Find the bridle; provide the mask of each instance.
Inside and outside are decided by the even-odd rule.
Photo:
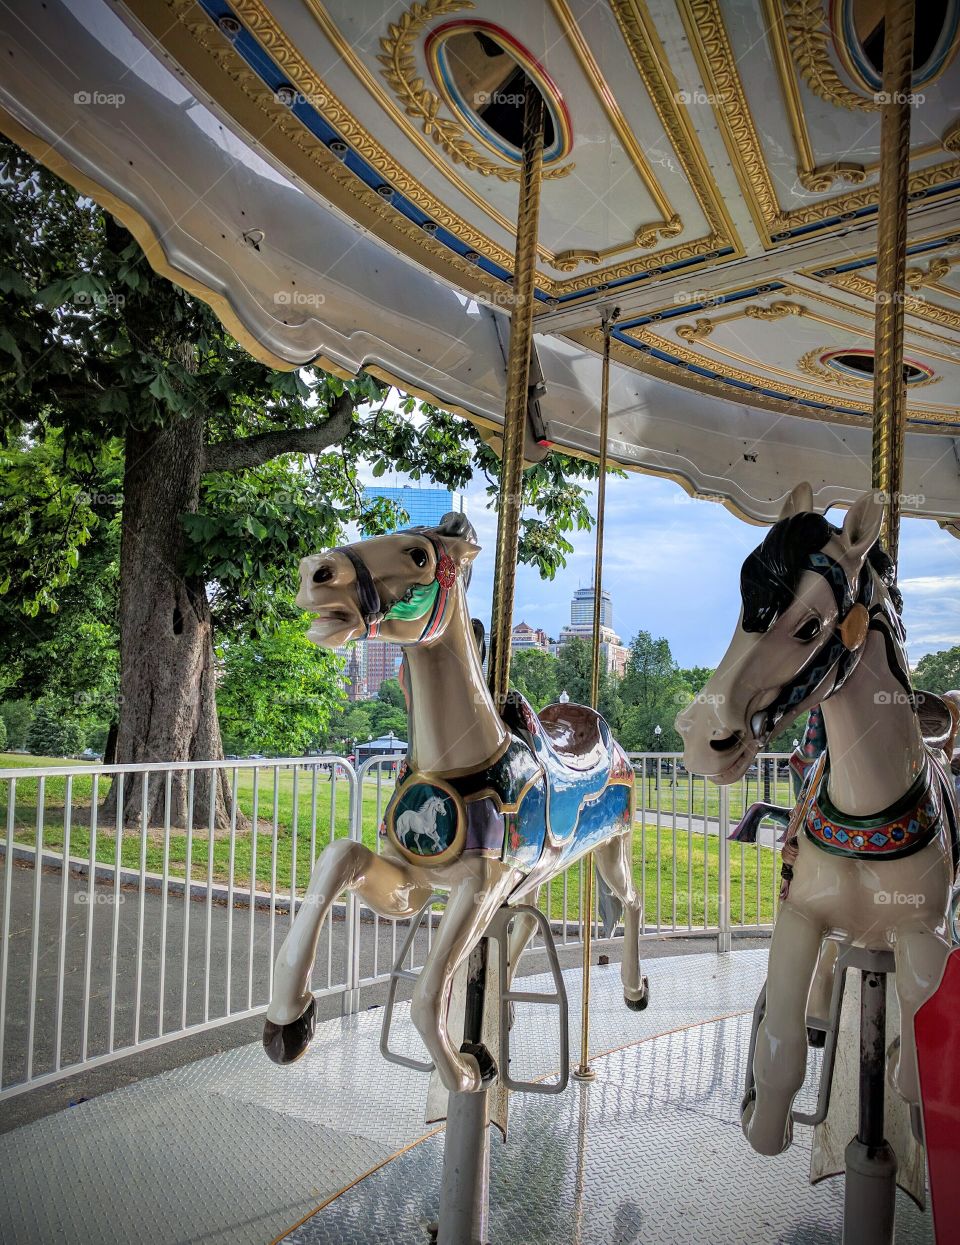
[[[430,544],[434,551],[436,568],[433,582],[426,585],[414,584],[385,608],[381,590],[365,562],[354,546],[339,546],[330,552],[344,554],[355,570],[357,593],[357,602],[365,628],[364,639],[378,637],[382,623],[393,618],[426,618],[419,637],[407,643],[422,643],[437,633],[442,626],[457,576],[457,567],[450,555],[430,536],[423,532],[419,532]]]
[[[830,587],[837,607],[836,625],[829,637],[791,682],[784,686],[773,701],[764,710],[764,724],[757,737],[772,735],[780,721],[792,713],[834,672],[834,679],[830,691],[820,698],[820,704],[840,690],[855,669],[864,651],[867,632],[871,629],[887,629],[878,617],[884,612],[880,604],[874,604],[874,583],[869,561],[865,561],[855,586],[851,587],[845,571],[837,560],[822,551],[810,553],[805,569],[820,575]]]

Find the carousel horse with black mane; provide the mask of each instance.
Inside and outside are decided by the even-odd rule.
[[[958,804],[948,768],[960,719],[957,694],[941,698],[911,688],[891,562],[878,544],[883,508],[879,495],[868,493],[851,506],[840,529],[812,510],[812,490],[805,484],[794,489],[779,520],[743,565],[741,577],[742,613],[733,641],[703,693],[678,717],[686,767],[723,785],[737,781],[774,733],[810,707],[821,704],[827,745],[809,772],[786,834],[783,898],[771,941],[765,1013],[757,1031],[753,1087],[742,1104],[742,1126],[749,1143],[761,1154],[780,1154],[792,1141],[791,1109],[806,1074],[807,1015],[820,1013],[830,993],[837,939],[868,950],[893,950],[902,1030],[888,1051],[888,1081],[909,1105],[920,1103],[914,1025],[916,1011],[938,988],[955,938],[953,910],[958,857]]]
[[[601,717],[586,706],[555,703],[538,714],[514,691],[500,713],[486,685],[477,633],[467,610],[466,591],[472,561],[480,550],[466,517],[449,513],[436,528],[416,528],[333,549],[301,561],[299,606],[315,615],[307,636],[323,648],[376,637],[404,646],[402,678],[408,706],[410,745],[384,816],[385,847],[380,855],[354,840],[334,841],[318,857],[305,899],[279,952],[263,1041],[272,1060],[284,1064],[302,1055],[315,1029],[315,1007],[309,985],[321,924],[341,890],[354,890],[374,912],[388,919],[414,918],[438,889],[449,891],[449,898],[412,998],[411,1015],[446,1090],[478,1091],[496,1075],[494,1059],[482,1044],[455,1045],[446,1019],[454,977],[501,906],[527,902],[541,885],[593,849],[601,885],[608,889],[608,913],[624,918],[623,988],[626,1006],[639,1011],[647,1005],[648,983],[639,970],[641,902],[633,881],[631,843],[635,801],[633,768]],[[508,954],[513,968],[535,927],[530,915],[522,913],[514,920]]]

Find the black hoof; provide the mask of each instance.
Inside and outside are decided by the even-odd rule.
[[[481,1085],[485,1088],[491,1084],[496,1078],[498,1073],[497,1065],[491,1053],[483,1043],[465,1042],[460,1046],[461,1053],[472,1055],[477,1061],[481,1077]]]
[[[634,1000],[626,996],[623,998],[628,1009],[639,1013],[648,1007],[650,995],[650,989],[648,980],[645,976],[642,980],[644,992],[640,999]]]
[[[826,1031],[808,1027],[807,1032],[808,1045],[812,1048],[824,1048],[826,1044],[826,1040],[827,1036]]]
[[[302,1017],[281,1026],[269,1020],[265,1020],[262,1042],[267,1055],[275,1064],[282,1065],[293,1063],[303,1055],[315,1032],[316,1024],[316,1001],[312,997]]]

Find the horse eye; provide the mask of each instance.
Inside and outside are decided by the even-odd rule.
[[[322,566],[314,572],[312,579],[315,584],[320,584],[326,582],[332,578],[332,572],[329,566]]]
[[[801,626],[794,634],[794,638],[804,642],[809,642],[816,638],[821,632],[821,623],[819,619],[815,617],[811,617],[804,622]]]
[[[415,564],[421,569],[425,567],[427,563],[427,554],[421,547],[415,547],[408,551]]]

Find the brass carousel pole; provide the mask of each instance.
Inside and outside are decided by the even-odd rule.
[[[503,706],[509,687],[512,620],[520,520],[524,438],[533,319],[539,204],[543,149],[543,98],[534,88],[526,92],[511,328],[504,419],[501,479],[488,675],[491,690],[498,707]],[[483,1245],[487,1240],[487,1211],[489,1180],[488,1092],[450,1092],[448,1102],[437,1245]],[[467,1042],[481,1043],[487,979],[487,938],[482,939],[468,961],[463,1038]]]
[[[514,282],[506,389],[501,466],[501,482],[492,606],[488,680],[496,704],[502,707],[509,689],[512,625],[522,498],[523,447],[528,402],[529,370],[533,330],[539,206],[543,149],[543,99],[539,92],[532,89],[525,100],[524,131],[517,224]]]
[[[884,495],[884,518],[881,539],[896,566],[898,553],[906,412],[906,394],[903,372],[904,309],[903,302],[905,279],[914,15],[914,0],[886,0],[881,106],[881,151],[878,218],[878,249],[875,324],[875,363],[872,456],[872,488]]]
[[[610,336],[612,325],[620,312],[615,310],[605,315],[602,323],[603,345],[599,439],[600,439],[595,551],[591,685],[591,707],[598,709],[600,681],[602,581],[609,408]],[[594,897],[594,862],[592,851],[585,861],[584,896],[582,913],[583,923],[583,949],[580,1063],[573,1072],[574,1078],[581,1081],[594,1080],[596,1075],[589,1062],[589,1019],[591,952]]]

